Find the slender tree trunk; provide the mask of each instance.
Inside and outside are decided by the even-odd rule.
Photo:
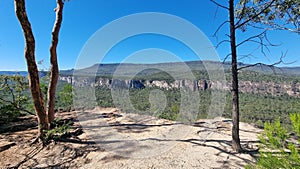
[[[238,77],[237,60],[236,41],[235,30],[236,30],[235,26],[234,9],[234,0],[229,0],[229,9],[230,29],[230,40],[231,44],[232,60],[232,89],[233,105],[233,109],[232,118],[233,122],[232,133],[232,146],[234,151],[239,153],[243,151],[241,145],[240,146],[239,129],[239,102]]]
[[[14,0],[15,6],[15,12],[20,23],[22,28],[25,40],[25,56],[27,64],[28,72],[29,85],[32,96],[34,103],[35,112],[36,112],[38,118],[39,130],[39,136],[43,141],[44,139],[44,131],[49,129],[48,120],[45,110],[44,106],[44,102],[42,94],[40,87],[38,70],[35,59],[35,40],[32,31],[31,25],[28,19],[25,6],[25,0]]]
[[[57,57],[57,48],[59,36],[59,32],[61,27],[62,20],[63,10],[64,5],[63,0],[57,0],[57,8],[55,9],[56,13],[56,19],[52,32],[52,42],[50,48],[50,61],[51,65],[50,72],[50,80],[47,95],[47,110],[48,118],[50,123],[54,120],[55,116],[55,98],[56,88],[58,80],[59,74],[58,64]]]

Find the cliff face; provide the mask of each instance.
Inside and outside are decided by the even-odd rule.
[[[253,93],[277,95],[287,94],[291,96],[295,96],[300,97],[300,83],[286,82],[279,83],[269,82],[256,82],[246,81],[242,81],[238,84],[240,84],[240,91],[244,93]]]
[[[72,84],[76,86],[94,86],[92,87],[101,86],[111,88],[128,88],[126,89],[132,88],[141,89],[147,87],[155,87],[162,88],[168,90],[175,88],[185,88],[189,89],[193,91],[198,91],[210,89],[224,90],[229,91],[231,87],[231,83],[227,82],[214,81],[202,80],[177,80],[170,82],[163,80],[122,80],[118,79],[98,78],[97,80],[85,78],[76,78],[69,76],[67,77],[60,77],[60,80]],[[292,96],[300,97],[300,83],[286,82],[279,83],[271,82],[261,82],[243,81],[239,81],[239,88],[240,92],[244,93],[263,94],[270,94],[276,96],[280,95],[285,94]]]

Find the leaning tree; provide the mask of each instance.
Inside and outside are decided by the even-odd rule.
[[[61,27],[63,11],[64,4],[63,0],[56,0],[57,6],[55,9],[56,14],[56,18],[52,32],[52,41],[50,47],[50,65],[51,63],[50,72],[50,80],[47,95],[47,104],[45,109],[44,103],[44,99],[41,91],[40,84],[39,74],[35,58],[35,39],[32,30],[31,25],[27,16],[25,4],[25,0],[14,0],[15,8],[15,12],[18,19],[22,28],[25,41],[25,56],[27,65],[28,73],[29,85],[33,101],[36,114],[38,118],[38,122],[39,130],[38,138],[45,142],[45,131],[49,129],[51,123],[54,119],[55,99],[55,95],[56,87],[58,80],[59,72],[57,60],[57,53],[56,49],[58,44],[59,32]]]

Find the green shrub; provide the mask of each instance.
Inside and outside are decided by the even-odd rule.
[[[30,109],[30,105],[32,102],[30,98],[30,96],[28,88],[28,83],[25,77],[24,77],[17,75],[11,76],[5,75],[1,75],[0,78],[0,121],[5,123],[13,120],[17,117],[22,115],[23,114],[28,114],[28,113],[32,114],[33,110],[34,109]]]
[[[157,114],[157,117],[160,118],[171,120],[175,121],[177,118],[180,110],[180,106],[177,104],[173,104],[172,106],[168,107],[166,111],[161,112]]]
[[[73,89],[72,85],[68,84],[65,84],[62,88],[60,92],[59,90],[58,96],[56,102],[57,100],[56,106],[61,109],[66,110],[67,110],[73,107]]]
[[[290,118],[293,126],[293,130],[299,137],[300,135],[300,113],[292,113],[291,115],[290,113]]]
[[[285,144],[285,141],[288,137],[287,130],[283,127],[282,127],[279,119],[274,122],[276,123],[270,123],[268,122],[264,124],[264,127],[265,133],[260,137],[260,141],[265,144],[268,144],[270,147],[275,148],[283,148]]]
[[[14,107],[16,106],[10,105],[2,105],[0,108],[0,120],[2,123],[6,123],[13,120],[14,119],[20,116],[21,116],[21,114],[19,110]]]
[[[48,130],[47,130],[45,135],[47,140],[48,140],[55,139],[53,140],[59,139],[64,135],[68,133],[69,132],[71,128],[72,122],[70,121],[67,122],[60,119],[56,119],[52,122],[51,126],[55,126],[52,129]]]
[[[274,123],[265,123],[264,133],[259,137],[262,144],[261,145],[260,155],[257,164],[252,166],[245,167],[249,169],[255,168],[268,169],[270,168],[275,169],[282,169],[280,168],[289,169],[295,169],[300,168],[300,160],[299,151],[297,147],[294,143],[286,143],[289,138],[287,134],[287,130],[281,126],[279,119]],[[297,130],[299,129],[299,113],[297,114],[291,114],[290,116],[293,127],[294,131],[298,134],[297,138],[299,142],[299,134]]]

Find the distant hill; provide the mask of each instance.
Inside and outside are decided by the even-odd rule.
[[[28,76],[28,72],[26,71],[0,71],[0,75],[12,75],[10,76],[17,75],[24,76]],[[46,76],[47,74],[47,72],[45,71],[41,71],[40,73],[39,71],[39,76],[42,77]]]
[[[76,73],[87,75],[91,74],[91,75],[96,73],[97,76],[112,76],[121,64],[126,73],[130,74],[138,69],[143,69],[144,71],[139,73],[142,75],[150,75],[155,74],[160,72],[159,70],[165,70],[178,72],[183,64],[185,64],[193,71],[207,71],[207,69],[214,69],[216,70],[222,67],[228,72],[230,70],[231,66],[229,62],[222,63],[213,61],[189,61],[184,63],[180,62],[167,63],[147,64],[137,64],[125,63],[119,64],[121,63],[109,64],[96,64],[86,68],[78,70],[76,70]],[[271,68],[267,66],[261,66],[257,65],[259,66],[250,67],[244,70],[253,71],[268,74],[274,74],[274,71],[276,74],[291,75],[300,75],[300,67],[277,67]],[[60,71],[61,75],[73,75],[74,69],[70,70],[64,70]],[[249,64],[240,63],[238,63],[238,67],[248,66]]]
[[[28,72],[26,71],[0,71],[0,75],[16,75],[27,76],[28,74]]]
[[[189,61],[185,62],[172,62],[168,63],[146,64],[119,63],[107,64],[95,64],[89,67],[75,71],[78,73],[84,75],[89,75],[93,76],[96,73],[97,76],[111,77],[121,64],[122,65],[122,69],[126,70],[125,74],[130,74],[134,73],[137,69],[141,69],[144,71],[139,72],[139,76],[151,76],[161,72],[160,70],[165,70],[177,72],[179,71],[182,65],[187,65],[191,71],[195,72],[200,71],[207,71],[207,69],[212,69],[217,70],[223,67],[226,72],[230,71],[231,66],[229,62],[222,63],[213,61]],[[274,73],[284,75],[293,75],[300,76],[300,67],[274,67],[274,69],[267,66],[253,66],[244,70],[259,72],[259,73],[270,74]],[[9,75],[13,75],[18,74],[23,76],[27,76],[29,74],[25,71],[0,71],[0,75],[4,74]],[[68,70],[60,70],[60,74],[64,76],[73,75],[74,69]],[[238,63],[239,68],[240,67],[248,66],[248,64]],[[45,76],[47,72],[42,72],[40,76]]]
[[[279,69],[282,69],[283,72],[287,74],[294,75],[300,75],[300,67],[283,67]]]

